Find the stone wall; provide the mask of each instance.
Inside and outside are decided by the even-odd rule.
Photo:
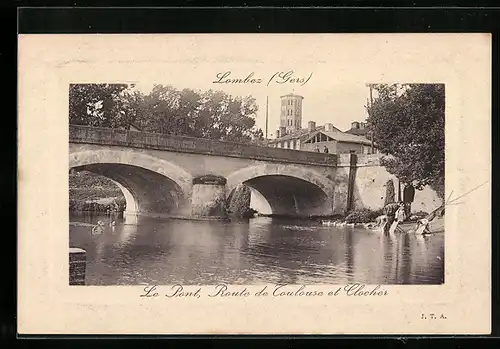
[[[306,151],[315,152],[316,146],[319,148],[321,154],[324,150],[324,146],[327,146],[328,149],[330,154],[336,154],[338,153],[337,148],[337,141],[333,140],[335,141],[329,141],[313,143],[303,143],[301,146],[301,150]]]
[[[336,173],[335,181],[334,200],[334,211],[333,209],[334,214],[344,214],[347,207],[348,197],[349,172],[350,168],[348,167],[338,167]]]
[[[369,208],[375,210],[379,209],[383,207],[386,193],[386,184],[388,180],[393,180],[396,190],[395,198],[397,201],[398,185],[398,179],[387,171],[380,163],[381,155],[377,154],[357,154],[357,162],[355,179],[352,187],[353,193],[353,208]],[[335,181],[335,208],[334,212],[341,214],[345,212],[348,204],[348,195],[350,164],[350,154],[338,154],[338,160]],[[421,190],[416,190],[415,199],[412,205],[412,212],[423,211],[430,212],[442,204],[442,200],[437,195],[431,188],[426,187]]]
[[[86,267],[86,251],[82,249],[78,248],[70,248],[69,253],[69,285],[85,285]]]
[[[226,206],[225,185],[221,184],[194,184],[192,194],[192,215],[195,217],[218,217],[222,218],[226,217]]]
[[[357,154],[362,154],[363,152],[363,146],[362,144],[354,143],[342,142],[338,142],[337,145],[337,153],[341,154],[344,153],[349,153],[353,151]]]
[[[397,201],[398,195],[398,179],[387,171],[380,163],[381,156],[376,154],[370,155],[358,155],[358,164],[354,188],[354,206],[357,208],[368,208],[376,210],[383,207],[386,191],[386,184],[388,180],[393,180],[395,188],[395,198]],[[415,190],[415,198],[411,208],[413,212],[421,211],[430,212],[441,205],[442,201],[435,192],[429,187],[425,187],[421,190]],[[340,160],[345,160],[342,156]]]
[[[384,167],[378,166],[359,166],[357,169],[357,174],[354,187],[354,207],[359,208],[368,208],[376,210],[383,207],[386,193],[386,184],[389,179],[393,179],[394,181],[395,187],[397,187],[397,179],[386,171]],[[397,198],[397,190],[396,192],[396,200]]]
[[[329,141],[313,143],[303,143],[301,146],[301,150],[315,152],[316,146],[319,148],[321,153],[323,152],[325,144],[329,150],[329,153],[338,154],[342,155],[343,154],[349,154],[352,150],[357,154],[363,154],[365,146],[361,145],[363,144],[345,142],[341,142],[335,140]]]

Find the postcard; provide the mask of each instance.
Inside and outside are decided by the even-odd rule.
[[[19,133],[18,326],[20,334],[487,334],[491,332],[491,134],[491,38],[489,34],[277,34],[19,35]]]

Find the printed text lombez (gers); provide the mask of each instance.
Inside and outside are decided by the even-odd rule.
[[[254,72],[249,73],[246,77],[233,77],[231,71],[222,72],[216,73],[216,80],[212,81],[212,83],[217,84],[260,84],[266,81],[268,87],[271,83],[284,84],[296,84],[302,86],[306,84],[311,78],[313,74],[312,72],[307,75],[309,76],[299,76],[292,70],[287,71],[275,72],[269,79],[265,80],[260,77],[256,77]]]

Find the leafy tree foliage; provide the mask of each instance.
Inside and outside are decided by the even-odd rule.
[[[263,131],[255,127],[255,117],[258,109],[254,97],[235,97],[220,91],[197,91],[190,89],[177,90],[171,86],[155,85],[151,92],[145,95],[131,86],[114,84],[84,84],[70,86],[70,123],[104,127],[123,127],[128,128],[132,122],[145,131],[247,143],[260,143],[263,139]]]
[[[137,124],[147,131],[157,132],[237,142],[249,142],[263,138],[262,131],[255,127],[255,116],[258,108],[253,97],[234,97],[223,92],[210,90],[203,92],[190,89],[177,90],[170,86],[156,85],[148,96],[144,96],[143,106],[136,120]]]
[[[388,155],[381,160],[389,172],[395,175],[403,182],[412,183],[418,189],[429,184],[442,198],[444,194],[444,183],[445,151],[444,134],[445,112],[445,89],[443,84],[405,84],[403,85],[371,85],[379,93],[371,105],[367,107],[369,115],[368,122],[373,134],[375,143],[382,153]]]
[[[95,126],[98,127],[119,127],[129,123],[128,116],[122,105],[123,101],[120,94],[130,86],[126,84],[71,84],[69,88],[69,120],[71,124]]]

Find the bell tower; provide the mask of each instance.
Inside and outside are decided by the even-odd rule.
[[[293,94],[288,94],[281,97],[281,106],[280,123],[280,127],[285,127],[287,135],[301,129],[302,115],[302,103],[303,97],[299,95]]]

